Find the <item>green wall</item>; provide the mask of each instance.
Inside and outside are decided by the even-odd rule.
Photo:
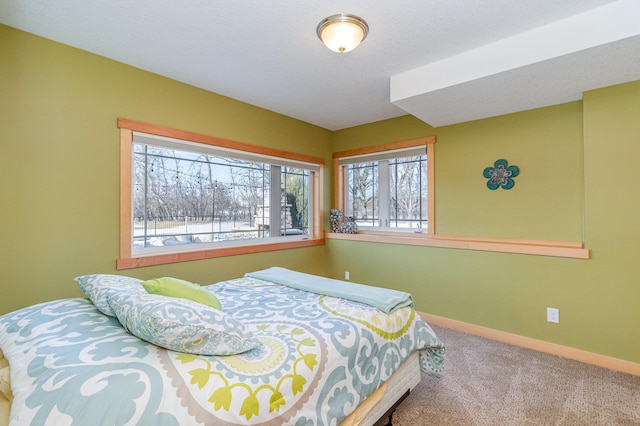
[[[0,314],[37,302],[81,295],[72,277],[87,273],[115,273],[119,234],[119,135],[115,120],[120,117],[326,158],[328,162],[324,199],[326,209],[330,208],[331,152],[436,134],[436,232],[443,235],[584,241],[592,256],[589,260],[331,240],[322,246],[119,271],[124,274],[145,278],[171,274],[203,284],[236,277],[249,270],[278,265],[339,278],[348,270],[352,280],[411,291],[421,311],[640,363],[640,308],[640,288],[633,244],[640,236],[638,220],[640,169],[636,165],[640,147],[640,81],[586,93],[582,101],[434,129],[410,115],[333,132],[0,25],[0,160],[2,207],[0,213],[0,265],[3,275]],[[488,191],[481,171],[501,157],[522,169],[512,190]],[[547,306],[560,308],[560,324],[546,323]]]
[[[444,235],[574,241],[582,241],[582,188],[583,184],[582,149],[582,102],[575,102],[557,106],[434,129],[416,118],[409,116],[379,122],[334,132],[334,152],[361,147],[436,135],[435,153],[436,211],[436,233]],[[511,190],[489,190],[486,186],[487,180],[482,175],[484,168],[493,165],[497,159],[506,159],[510,165],[517,165],[522,173],[513,180],[517,183]]]
[[[584,241],[591,254],[590,260],[332,240],[326,242],[333,276],[340,277],[349,270],[352,280],[407,290],[413,292],[418,310],[449,318],[640,363],[640,283],[636,243],[640,238],[640,222],[636,219],[640,206],[640,166],[640,81],[586,93],[582,101],[434,129],[412,117],[404,117],[338,131],[334,135],[334,151],[436,134],[435,175],[436,233],[444,235],[574,241]],[[500,157],[521,168],[514,189],[489,191],[481,171]],[[546,323],[546,307],[560,309],[560,324]]]
[[[0,25],[0,175],[2,202],[0,213],[0,267],[2,274],[0,314],[37,302],[81,295],[73,278],[86,273],[116,273],[115,263],[119,253],[119,142],[118,117],[141,121],[324,158],[331,164],[331,135],[330,131],[69,47]],[[301,249],[223,258],[123,271],[119,273],[145,278],[171,274],[202,284],[240,276],[250,268],[262,268],[276,264],[316,273],[322,272],[322,265],[316,261],[325,251],[324,245]],[[330,182],[330,173],[326,173],[326,187]]]

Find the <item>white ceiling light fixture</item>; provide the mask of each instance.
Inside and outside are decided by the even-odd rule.
[[[317,25],[317,35],[330,50],[340,53],[346,53],[356,48],[367,36],[369,29],[368,24],[361,18],[357,16],[349,14],[335,14],[324,19]]]

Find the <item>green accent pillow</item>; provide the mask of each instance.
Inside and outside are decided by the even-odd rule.
[[[186,299],[197,302],[202,304],[222,311],[222,307],[219,300],[215,295],[198,285],[180,279],[169,277],[163,277],[145,281],[141,283],[148,293]]]

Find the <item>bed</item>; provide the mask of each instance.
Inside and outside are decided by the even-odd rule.
[[[243,277],[202,287],[223,310],[185,298],[149,292],[141,280],[117,275],[88,275],[76,278],[88,298],[70,298],[30,306],[0,317],[0,424],[111,425],[281,425],[370,425],[390,414],[397,403],[420,381],[421,371],[438,378],[442,373],[445,350],[441,341],[413,309],[411,297],[406,293],[329,279],[280,268],[269,268]]]

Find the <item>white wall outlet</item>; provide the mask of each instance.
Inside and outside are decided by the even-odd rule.
[[[350,280],[350,273],[349,271],[345,271],[345,280],[348,280],[346,281]]]
[[[552,308],[548,307],[547,310],[547,321],[550,322],[555,323],[559,323],[559,309],[555,308]]]

